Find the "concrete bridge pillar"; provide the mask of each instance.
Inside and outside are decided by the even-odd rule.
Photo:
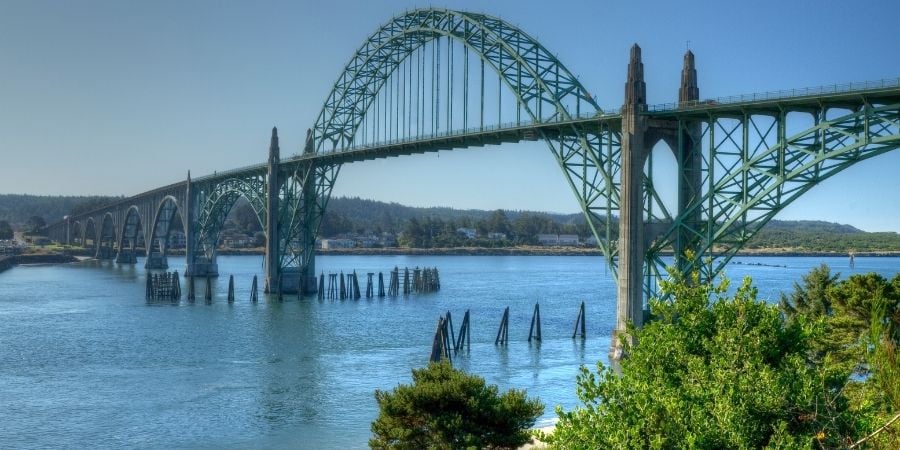
[[[678,207],[677,216],[682,222],[679,227],[674,249],[675,253],[676,267],[684,273],[689,263],[684,257],[687,250],[696,251],[698,239],[691,230],[697,230],[701,219],[701,209],[688,210],[701,195],[702,183],[702,165],[701,126],[700,122],[682,123],[678,131],[677,156],[680,172],[678,183]],[[694,55],[689,49],[684,56],[683,68],[681,76],[681,86],[679,90],[679,106],[684,107],[696,103],[699,99],[699,90]]]
[[[118,264],[136,264],[137,260],[136,257],[135,244],[134,240],[128,238],[127,243],[123,240],[122,245],[117,254],[115,262]]]
[[[645,140],[645,135],[648,129],[646,118],[640,114],[646,107],[646,86],[644,82],[640,48],[636,43],[631,49],[627,80],[625,88],[625,102],[622,109],[621,154],[621,183],[618,254],[617,319],[612,343],[611,354],[612,358],[621,358],[622,348],[621,338],[629,321],[639,328],[643,322],[643,296],[642,281],[644,256],[645,252],[643,210],[643,165],[649,153]]]
[[[315,166],[310,166],[310,179],[306,180],[303,187],[303,209],[305,213],[301,237],[304,250],[304,257],[301,268],[301,288],[304,293],[315,293],[317,289],[315,266],[315,223],[317,211],[317,182],[316,178],[317,171]],[[309,154],[315,151],[311,130],[307,130],[307,134],[304,153]]]
[[[279,221],[280,217],[279,210],[279,194],[280,183],[278,171],[279,167],[280,153],[277,128],[273,126],[269,150],[268,169],[267,193],[266,234],[265,273],[265,292],[278,292],[278,283],[285,284],[281,276],[281,260],[279,250],[280,244]]]

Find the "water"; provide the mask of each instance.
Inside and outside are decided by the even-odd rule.
[[[364,284],[366,272],[386,272],[393,267],[436,266],[441,272],[442,290],[435,294],[383,299],[337,301],[288,298],[283,304],[261,296],[259,304],[248,303],[252,275],[261,273],[261,256],[220,257],[220,273],[235,275],[237,302],[226,303],[227,275],[216,280],[214,301],[150,303],[144,300],[145,271],[139,267],[93,262],[68,265],[17,267],[0,276],[0,446],[49,447],[365,448],[377,408],[372,392],[411,381],[410,369],[426,364],[438,316],[450,309],[458,328],[465,310],[471,309],[472,349],[454,361],[456,366],[482,376],[503,389],[517,387],[541,398],[547,408],[538,425],[552,422],[555,404],[570,409],[577,404],[574,379],[579,366],[605,362],[615,318],[614,283],[599,257],[322,256],[317,261],[320,271],[357,270]],[[847,269],[847,258],[742,257],[727,270],[734,284],[745,275],[754,276],[762,298],[775,299],[811,268],[824,261],[845,275],[873,271],[889,276],[900,270],[900,258],[857,258],[855,270]],[[544,342],[533,346],[526,342],[534,302],[540,302]],[[492,345],[504,307],[510,306],[510,346],[501,349]],[[580,302],[587,301],[587,340],[570,339]],[[179,260],[172,257],[170,270],[184,271]]]

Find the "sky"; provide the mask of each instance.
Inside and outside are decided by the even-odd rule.
[[[634,42],[642,46],[648,104],[676,101],[683,54],[688,46],[696,55],[701,98],[900,77],[899,1],[886,0],[852,3],[833,1],[565,1],[504,0],[428,2],[375,0],[285,1],[78,1],[0,0],[0,192],[48,195],[131,195],[186,178],[188,169],[195,176],[266,161],[270,127],[278,126],[283,155],[298,153],[335,80],[356,49],[383,23],[407,10],[429,6],[481,12],[500,17],[524,30],[557,56],[605,108],[622,104],[629,49]],[[579,212],[579,206],[551,153],[542,143],[523,143],[347,164],[343,167],[333,193],[417,206]],[[900,231],[900,154],[900,150],[858,164],[817,186],[775,218],[821,220],[850,224],[867,231]]]

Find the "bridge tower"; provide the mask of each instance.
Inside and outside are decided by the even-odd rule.
[[[645,140],[648,129],[647,118],[640,114],[646,107],[646,85],[644,81],[640,47],[635,43],[631,49],[625,88],[625,101],[622,109],[621,152],[621,178],[618,257],[617,316],[612,345],[611,354],[616,357],[621,354],[620,335],[625,332],[627,323],[631,322],[639,328],[643,322],[643,296],[642,279],[645,248],[644,241],[643,204],[643,167],[649,153]]]
[[[280,152],[277,128],[273,126],[269,150],[266,199],[266,224],[265,283],[265,292],[278,292],[277,283],[281,283],[281,259],[279,251],[280,244],[279,221],[279,190],[280,186],[279,179],[279,173]]]
[[[702,196],[701,188],[702,170],[701,125],[699,121],[680,122],[675,149],[679,169],[677,217],[680,221],[674,244],[676,267],[683,274],[691,263],[685,257],[685,251],[697,252],[698,237],[695,231],[699,229],[701,213],[700,207],[689,210]],[[699,90],[694,55],[689,49],[684,56],[678,102],[681,108],[699,102]]]
[[[314,160],[310,160],[310,165],[307,169],[308,176],[303,186],[302,196],[303,226],[301,230],[302,252],[303,252],[300,270],[300,288],[305,295],[317,292],[315,264],[316,220],[320,209],[317,203],[318,197],[317,191],[319,179]],[[304,150],[304,154],[309,155],[315,153],[315,147],[313,139],[312,130],[308,128]]]
[[[621,182],[618,255],[617,318],[610,356],[617,358],[622,356],[621,336],[629,322],[640,328],[644,320],[644,287],[645,265],[649,259],[647,254],[649,245],[670,224],[646,222],[644,199],[645,179],[644,166],[655,144],[661,140],[667,143],[675,154],[678,166],[678,193],[676,218],[678,231],[674,246],[676,265],[681,270],[691,263],[684,258],[685,252],[696,248],[700,209],[692,208],[701,194],[701,162],[700,123],[653,119],[643,114],[647,106],[640,47],[636,43],[631,49],[625,89],[625,100],[622,110],[621,153]],[[687,51],[684,58],[678,102],[682,106],[696,102],[700,98],[693,52]]]

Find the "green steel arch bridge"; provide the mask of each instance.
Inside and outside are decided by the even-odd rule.
[[[545,141],[577,199],[608,265],[617,276],[617,331],[629,321],[641,326],[645,299],[654,294],[664,270],[663,254],[674,254],[677,271],[699,271],[706,280],[716,275],[734,254],[777,213],[815,185],[858,162],[900,147],[900,78],[887,80],[701,100],[692,52],[686,52],[677,102],[664,105],[647,104],[640,49],[636,44],[631,50],[622,108],[602,109],[584,86],[551,52],[523,31],[493,16],[442,9],[419,9],[392,18],[359,47],[338,77],[307,137],[302,154],[281,158],[276,129],[272,130],[268,162],[186,180],[157,188],[49,226],[50,235],[59,242],[83,244],[102,258],[115,258],[118,263],[135,263],[137,242],[145,240],[147,268],[166,268],[169,237],[174,230],[185,234],[187,276],[217,276],[216,250],[226,216],[239,197],[249,201],[267,236],[265,264],[266,289],[308,293],[315,291],[315,239],[342,165],[374,159],[523,141]],[[663,141],[677,160],[677,202],[666,206],[657,184],[672,184],[654,179],[653,147]]]

